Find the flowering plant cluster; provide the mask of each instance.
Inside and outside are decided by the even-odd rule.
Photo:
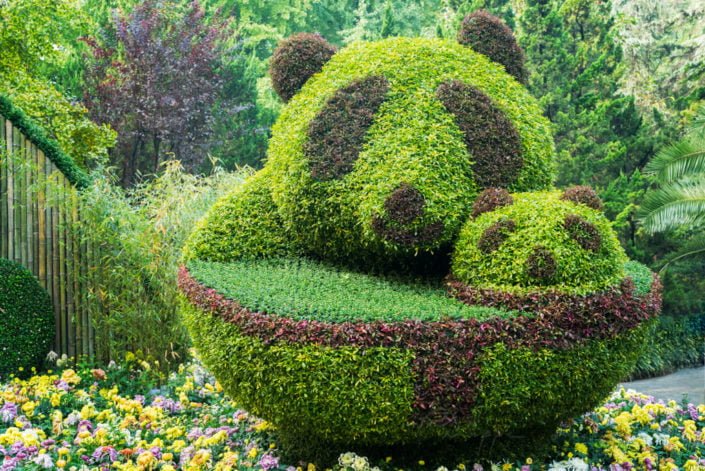
[[[111,379],[121,377],[123,366],[113,366],[104,370],[84,368],[34,376],[26,380],[14,379],[0,386],[0,467],[3,471],[57,469],[81,471],[96,470],[214,470],[316,471],[315,466],[302,464],[297,468],[280,463],[272,426],[240,409],[224,395],[220,385],[196,362],[183,367],[158,389],[147,381],[140,380],[131,386],[134,391],[142,389],[141,394],[121,394],[122,382]],[[432,456],[402,465],[398,456],[389,456],[376,462],[353,452],[341,454],[333,471],[402,471],[399,467],[431,471],[536,471],[543,470],[566,471],[705,471],[705,405],[659,401],[632,391],[621,390],[613,393],[607,401],[593,411],[566,423],[553,437],[549,457],[528,456],[518,461],[507,460],[486,464],[463,461],[431,466]]]
[[[127,395],[121,392],[122,382],[112,379],[124,377],[124,367],[115,365],[106,369],[67,369],[57,373],[50,372],[23,380],[16,378],[0,386],[0,467],[1,471],[52,469],[79,470],[218,470],[255,469],[267,471],[281,469],[274,445],[269,438],[269,424],[248,414],[223,396],[220,386],[200,364],[183,365],[162,387],[155,387],[147,382],[129,387],[143,389],[141,394]]]

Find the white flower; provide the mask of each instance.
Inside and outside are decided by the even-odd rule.
[[[34,463],[40,466],[45,469],[51,469],[54,465],[52,459],[48,454],[44,453],[45,454],[40,454],[36,456],[33,460]]]
[[[661,446],[666,445],[669,441],[670,436],[667,434],[659,433],[655,433],[653,436],[654,441],[657,445]]]
[[[638,438],[644,441],[644,443],[648,446],[652,446],[654,441],[652,436],[647,433],[642,431],[638,434],[636,438]]]
[[[589,466],[586,462],[579,458],[573,458],[566,461],[554,462],[549,466],[549,470],[556,471],[589,471]]]
[[[356,454],[351,452],[346,452],[348,453],[341,454],[338,459],[338,463],[343,467],[347,467],[351,466],[354,460],[357,456]]]

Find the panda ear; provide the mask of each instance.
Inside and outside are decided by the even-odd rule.
[[[270,71],[273,87],[282,100],[286,102],[293,97],[310,77],[321,70],[324,65],[335,54],[336,49],[317,33],[299,33],[281,41],[275,50],[270,62]]]
[[[511,29],[499,18],[483,10],[478,10],[466,16],[461,24],[457,37],[459,43],[469,46],[474,50],[488,57],[493,61],[503,65],[508,73],[513,76],[520,82],[525,84],[529,76],[525,66],[525,57],[523,51],[518,44]]]

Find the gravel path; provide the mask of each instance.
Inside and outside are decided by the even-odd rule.
[[[673,399],[679,402],[685,394],[687,395],[688,401],[697,404],[705,404],[705,366],[703,367],[682,369],[672,374],[660,377],[653,378],[623,383],[621,385],[628,389],[633,389],[641,393],[651,395],[659,399],[668,400]]]

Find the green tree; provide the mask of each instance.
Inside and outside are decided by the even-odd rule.
[[[91,29],[91,21],[80,8],[79,2],[72,0],[11,0],[0,5],[0,92],[11,97],[15,104],[46,129],[50,136],[57,140],[66,152],[73,156],[80,165],[88,167],[105,162],[107,158],[107,148],[113,145],[116,134],[107,126],[99,126],[88,119],[86,108],[67,99],[52,82],[52,76],[62,69],[72,56],[78,43],[77,38]]]

